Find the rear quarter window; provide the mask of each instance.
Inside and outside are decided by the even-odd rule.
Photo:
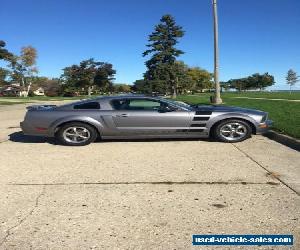
[[[85,103],[79,104],[73,106],[73,109],[87,109],[91,110],[91,109],[95,110],[96,109],[100,109],[100,105],[99,102],[89,102]]]

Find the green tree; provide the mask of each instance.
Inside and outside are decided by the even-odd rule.
[[[41,84],[41,88],[42,86],[44,90],[46,96],[59,96],[63,94],[62,87],[61,83],[60,83],[59,79],[55,78],[51,78],[53,79],[48,79],[44,82]]]
[[[10,61],[13,57],[13,54],[10,52],[5,48],[6,44],[4,41],[0,40],[0,60]]]
[[[220,84],[221,92],[226,91],[227,91],[231,88],[228,82],[221,81]]]
[[[222,84],[229,86],[228,87],[228,88],[235,89],[239,91],[240,92],[246,90],[247,82],[247,78],[240,78],[238,79],[231,79],[228,81]]]
[[[100,63],[99,67],[97,69],[96,74],[94,80],[95,85],[102,89],[106,91],[112,92],[113,90],[113,85],[112,81],[115,79],[114,76],[116,74],[116,70],[113,69],[113,65],[108,63]]]
[[[286,82],[290,87],[290,93],[291,95],[292,86],[293,86],[299,81],[299,77],[298,77],[296,72],[294,70],[290,69],[291,70],[288,70],[286,78]]]
[[[13,58],[13,54],[10,52],[5,48],[6,44],[4,41],[0,40],[0,60],[9,61]],[[10,72],[7,68],[0,67],[0,86],[2,86],[8,83],[7,80],[8,77]]]
[[[191,79],[193,84],[193,90],[199,91],[201,92],[205,89],[209,89],[213,88],[213,84],[212,77],[213,79],[213,74],[204,69],[202,69],[199,67],[193,67],[188,69],[188,72],[187,72]]]
[[[259,89],[261,90],[267,87],[271,86],[275,83],[274,78],[275,77],[267,73],[262,74],[256,73],[252,75],[247,77],[236,79],[231,79],[224,83],[223,81],[223,85],[227,85],[230,88],[234,88],[240,92],[242,91],[249,90],[254,90]]]
[[[60,76],[62,80],[65,85],[64,88],[75,89],[82,88],[86,90],[90,96],[95,85],[103,90],[110,90],[112,85],[112,81],[116,72],[113,68],[112,64],[107,63],[103,62],[97,62],[92,58],[87,60],[83,60],[79,65],[74,65],[67,67],[63,69],[64,73]]]
[[[6,85],[8,83],[7,80],[7,79],[9,75],[10,71],[4,68],[0,67],[0,86]]]
[[[30,46],[26,46],[28,47],[22,47],[21,50],[20,56],[14,56],[10,59],[11,61],[10,67],[12,68],[11,76],[12,80],[19,82],[22,87],[22,91],[23,90],[21,94],[25,97],[27,97],[30,90],[32,84],[32,80],[34,77],[34,75],[38,73],[37,66],[36,68],[37,51],[34,47]]]
[[[248,77],[247,80],[246,89],[260,89],[260,91],[265,88],[271,86],[275,83],[274,78],[274,76],[270,75],[268,72],[263,74],[256,73]]]
[[[127,84],[122,84],[118,83],[120,84],[115,84],[113,85],[114,89],[114,92],[121,93],[127,93],[131,92],[131,86]]]
[[[176,25],[175,19],[170,15],[164,15],[160,20],[159,24],[155,26],[155,30],[149,36],[149,43],[147,46],[149,49],[144,52],[143,56],[151,55],[150,59],[145,63],[147,67],[147,71],[144,75],[146,82],[149,86],[150,92],[166,92],[172,89],[173,91],[173,96],[176,96],[177,92],[176,81],[176,77],[173,72],[175,62],[177,57],[184,53],[175,47],[178,42],[179,38],[183,37],[184,32],[181,26]]]
[[[152,92],[152,88],[148,81],[144,79],[138,79],[140,80],[136,80],[133,84],[132,91],[139,93],[143,93],[150,94]]]
[[[31,80],[32,84],[31,86],[31,90],[36,90],[40,88],[42,88],[43,89],[46,96],[58,96],[62,94],[62,86],[58,78],[51,78],[40,76],[34,76]],[[30,95],[33,91],[28,94]]]
[[[193,82],[191,78],[188,74],[189,68],[184,62],[180,61],[175,61],[175,62],[171,68],[171,73],[170,71],[171,79],[169,79],[173,82],[171,86],[172,86],[172,89],[173,97],[176,97],[177,92],[178,93],[180,94],[185,93],[190,90],[193,89]]]

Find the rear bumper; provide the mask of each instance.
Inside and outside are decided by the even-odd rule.
[[[23,134],[27,135],[40,136],[48,136],[48,130],[46,129],[41,128],[37,127],[33,127],[30,123],[28,123],[25,121],[21,122],[20,123],[20,127],[22,130]]]
[[[262,134],[267,133],[272,126],[273,125],[273,121],[271,120],[267,120],[263,123],[261,123],[257,126],[256,130],[256,134]]]

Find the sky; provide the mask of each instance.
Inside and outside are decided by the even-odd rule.
[[[33,45],[38,51],[38,58],[37,65],[41,76],[56,77],[60,76],[64,67],[76,64],[85,59],[94,58],[99,61],[112,63],[117,71],[115,83],[131,83],[141,78],[146,69],[144,63],[147,58],[141,56],[146,49],[148,37],[163,14],[170,14],[174,16],[178,25],[183,27],[185,34],[180,40],[177,47],[185,52],[179,59],[191,66],[198,66],[213,72],[213,25],[211,0],[80,0],[1,0],[0,15],[0,40],[6,41],[8,50],[18,54],[22,46]],[[220,67],[220,80],[224,81],[234,78],[244,77],[256,73],[268,72],[275,76],[276,83],[272,90],[288,89],[285,79],[287,71],[291,68],[300,74],[300,0],[218,0],[219,25]],[[295,89],[300,89],[299,83]]]

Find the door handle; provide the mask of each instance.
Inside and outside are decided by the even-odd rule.
[[[118,114],[120,115],[116,115],[116,117],[128,117],[128,114]]]

